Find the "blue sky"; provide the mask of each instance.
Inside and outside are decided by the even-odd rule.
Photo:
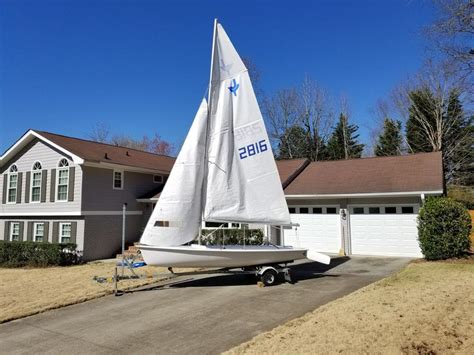
[[[98,121],[109,124],[113,133],[126,133],[137,137],[155,132],[179,146],[184,138],[208,83],[213,18],[218,17],[240,54],[253,60],[262,72],[261,87],[267,93],[298,84],[308,74],[335,97],[343,95],[348,98],[354,123],[359,124],[362,141],[367,142],[374,120],[371,110],[378,99],[387,95],[392,87],[420,68],[425,54],[425,42],[419,31],[434,18],[430,0],[375,1],[362,0],[306,1],[197,1],[105,0],[98,1],[46,0],[39,1],[0,0],[0,151],[4,151],[30,127],[85,138]]]

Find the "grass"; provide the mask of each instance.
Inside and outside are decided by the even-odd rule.
[[[265,333],[259,335],[250,341],[230,350],[229,354],[269,354],[322,353],[431,354],[442,353],[471,354],[474,347],[474,258],[461,260],[440,262],[414,262],[398,273],[321,307],[314,311]]]
[[[93,276],[102,276],[113,277],[115,262],[93,262],[87,264],[75,266],[43,268],[0,268],[0,323],[42,312],[51,309],[82,302],[113,293],[113,283],[100,284],[93,280]],[[126,289],[156,282],[156,279],[142,279],[144,280],[122,281],[119,284],[120,289]],[[147,266],[139,269],[138,273],[157,273],[166,272],[165,268]],[[184,270],[175,270],[179,272]]]

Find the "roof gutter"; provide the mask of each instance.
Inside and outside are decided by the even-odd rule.
[[[341,194],[287,194],[284,196],[288,199],[315,199],[338,198],[353,198],[376,197],[403,197],[418,196],[439,195],[443,195],[443,190],[434,190],[432,191],[424,191],[402,192],[397,192],[375,193],[363,193]]]

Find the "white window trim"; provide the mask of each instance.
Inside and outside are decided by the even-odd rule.
[[[296,212],[290,214],[294,214],[315,215],[323,215],[330,214],[328,213],[327,212],[327,208],[336,208],[336,213],[330,213],[332,215],[335,215],[340,213],[340,209],[341,209],[340,205],[336,204],[332,204],[312,205],[314,204],[308,205],[302,205],[296,204],[298,205],[291,204],[293,205],[288,205],[288,208],[295,208]],[[323,209],[321,214],[312,212],[312,208],[316,208],[314,207]],[[299,210],[301,208],[308,208],[308,213],[300,213]]]
[[[153,183],[160,184],[164,182],[164,177],[161,175],[153,175]],[[156,181],[155,178],[159,178],[160,181]]]
[[[18,175],[19,177],[18,172],[12,173],[9,172],[8,174],[7,185],[7,189],[6,204],[15,204],[17,203],[18,195]],[[11,176],[17,176],[17,185],[15,189],[15,197],[14,201],[9,201],[10,190],[11,190],[10,186]]]
[[[48,236],[45,236],[44,232],[45,232],[44,228],[45,224],[44,222],[34,222],[33,227],[33,241],[36,242],[37,242],[36,238],[37,234],[37,226],[39,225],[43,225],[43,238],[42,242],[43,242],[48,240]]]
[[[122,170],[115,170],[114,168],[113,173],[113,175],[112,186],[114,190],[123,190],[124,184],[124,171]],[[115,187],[115,173],[120,173],[121,175],[121,187]]]
[[[30,203],[40,203],[41,201],[42,180],[42,170],[33,170],[31,171],[30,184]],[[33,201],[33,182],[34,174],[36,173],[40,173],[40,177],[39,194],[39,200],[37,201]]]
[[[370,204],[364,203],[362,204],[351,204],[347,206],[349,213],[355,215],[376,215],[378,214],[371,214],[367,211],[369,207],[380,207],[380,212],[378,215],[402,215],[401,208],[404,207],[413,207],[413,213],[407,213],[403,215],[415,215],[419,214],[420,205],[415,203],[399,203],[393,204],[395,203],[379,204]],[[354,214],[353,209],[357,207],[364,208],[364,214]],[[385,207],[396,207],[396,213],[385,213]]]
[[[58,167],[56,171],[56,184],[55,198],[55,202],[68,202],[68,195],[70,178],[69,173],[69,166],[67,167]],[[68,176],[67,180],[66,189],[66,197],[64,200],[60,200],[58,197],[59,187],[59,172],[64,170],[67,171]]]
[[[58,237],[58,241],[59,243],[63,243],[62,238],[63,240],[62,230],[63,232],[63,226],[65,225],[69,225],[70,227],[70,232],[72,232],[72,223],[70,222],[60,222],[59,225]],[[71,240],[72,236],[71,233],[69,237]]]
[[[18,225],[18,240],[20,240],[20,223],[18,222],[10,222],[9,240],[9,241],[13,241],[13,235],[14,225]]]

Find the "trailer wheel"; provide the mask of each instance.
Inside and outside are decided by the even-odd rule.
[[[276,270],[272,269],[268,269],[260,276],[261,280],[265,286],[269,286],[274,285],[277,281],[278,274]]]

